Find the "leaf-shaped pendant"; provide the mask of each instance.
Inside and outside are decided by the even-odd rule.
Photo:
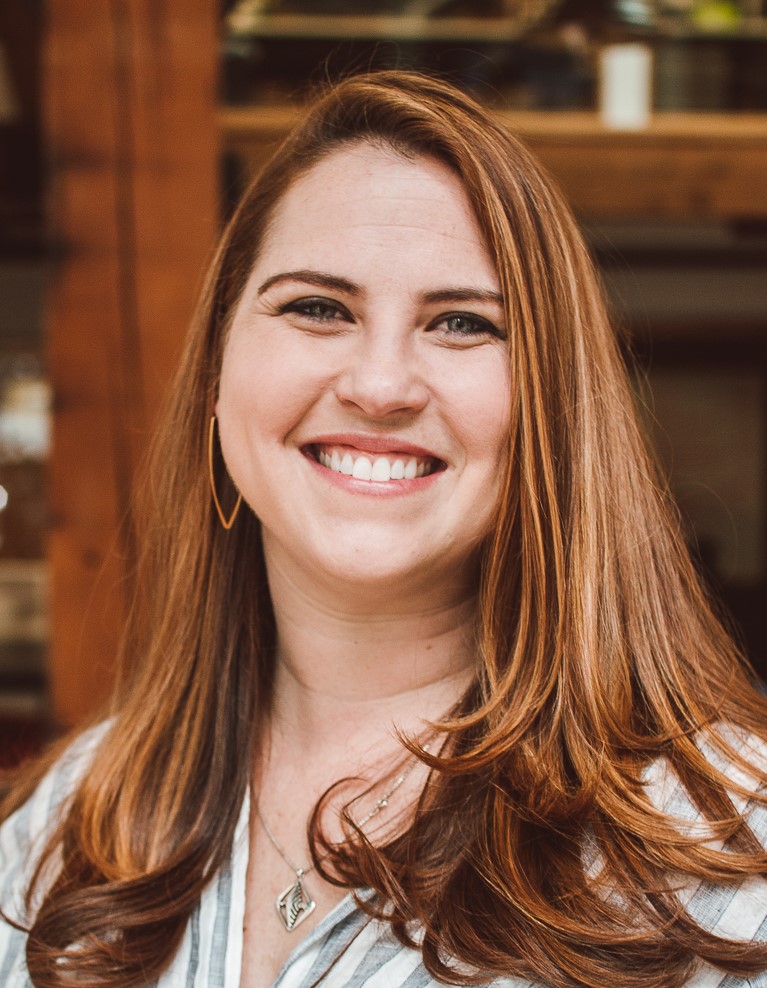
[[[316,903],[307,892],[301,880],[301,874],[299,874],[296,881],[283,890],[276,900],[276,909],[287,931],[290,932],[302,923],[315,909]]]

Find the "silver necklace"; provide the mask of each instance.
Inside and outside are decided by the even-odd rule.
[[[296,879],[279,894],[275,902],[277,914],[288,932],[293,932],[314,910],[317,904],[306,888],[303,881],[304,877],[316,868],[314,863],[304,868],[297,866],[289,857],[270,829],[257,802],[255,808],[260,822],[268,838],[284,861],[296,875]],[[398,776],[391,788],[377,801],[371,811],[356,824],[361,829],[380,812],[388,806],[389,801],[419,763],[416,759],[409,768]],[[429,744],[422,746],[426,752],[429,748]]]

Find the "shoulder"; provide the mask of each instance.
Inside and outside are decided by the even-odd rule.
[[[697,745],[709,764],[719,772],[735,811],[745,822],[763,850],[767,849],[767,788],[763,782],[767,767],[767,744],[763,739],[731,725],[718,725],[714,735],[698,738]],[[680,881],[678,895],[688,913],[701,927],[721,937],[744,942],[767,941],[767,879],[764,869],[759,873],[755,871],[738,882]],[[689,792],[667,759],[658,759],[648,766],[644,774],[646,792],[654,807],[665,815],[685,837],[693,838],[707,849],[726,852],[730,849],[712,830],[699,804]],[[721,983],[733,988],[758,983],[750,979],[730,975],[720,982],[721,972],[704,964],[690,983],[690,988],[707,988]],[[764,974],[756,980],[761,985]],[[722,739],[727,747],[720,745]]]
[[[24,922],[24,893],[46,842],[61,819],[71,796],[90,763],[110,725],[106,721],[80,734],[54,763],[27,800],[0,825],[0,909],[19,922]]]
[[[721,724],[706,735],[700,735],[696,740],[696,745],[705,759],[719,774],[737,812],[745,817],[763,847],[767,847],[767,808],[763,804],[767,801],[765,779],[767,772],[767,741],[733,725]],[[648,797],[655,808],[670,817],[679,821],[680,825],[697,823],[704,824],[704,815],[667,758],[657,758],[644,769],[642,780]]]
[[[63,814],[80,778],[87,769],[108,728],[109,723],[102,723],[78,736],[51,767],[28,799],[0,825],[0,984],[28,988],[32,986],[26,967],[26,934],[24,928],[29,922],[26,904],[26,892],[43,848]]]

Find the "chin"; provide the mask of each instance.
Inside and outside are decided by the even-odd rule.
[[[325,561],[314,570],[315,578],[325,587],[336,590],[348,599],[360,599],[379,602],[402,600],[417,607],[418,603],[427,605],[431,597],[444,597],[446,588],[465,587],[469,574],[476,572],[473,560],[459,561],[443,553],[434,558],[422,552],[415,558],[411,555],[398,558],[385,549],[368,547],[363,553],[357,548],[348,554],[341,552],[335,554],[329,567]]]

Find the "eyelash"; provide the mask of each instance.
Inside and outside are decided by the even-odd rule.
[[[489,334],[501,339],[506,339],[505,334],[486,318],[470,313],[458,311],[440,315],[428,328],[435,329],[441,325],[446,324],[454,320],[460,320],[472,324],[473,328],[447,330],[452,335],[467,338]]]
[[[310,297],[291,301],[281,306],[278,310],[278,314],[295,313],[306,318],[315,323],[329,323],[340,317],[342,321],[351,321],[351,317],[345,309],[337,303],[321,297]],[[320,315],[317,310],[325,310],[326,315]],[[330,317],[327,313],[333,313]]]
[[[346,309],[338,303],[322,297],[308,297],[291,301],[279,307],[278,314],[294,313],[318,324],[326,324],[336,321],[350,322],[354,320]],[[429,332],[455,320],[461,320],[465,323],[470,324],[470,328],[447,329],[448,335],[457,337],[468,338],[478,337],[486,334],[505,340],[506,335],[487,319],[472,313],[457,311],[442,314],[426,327]]]

